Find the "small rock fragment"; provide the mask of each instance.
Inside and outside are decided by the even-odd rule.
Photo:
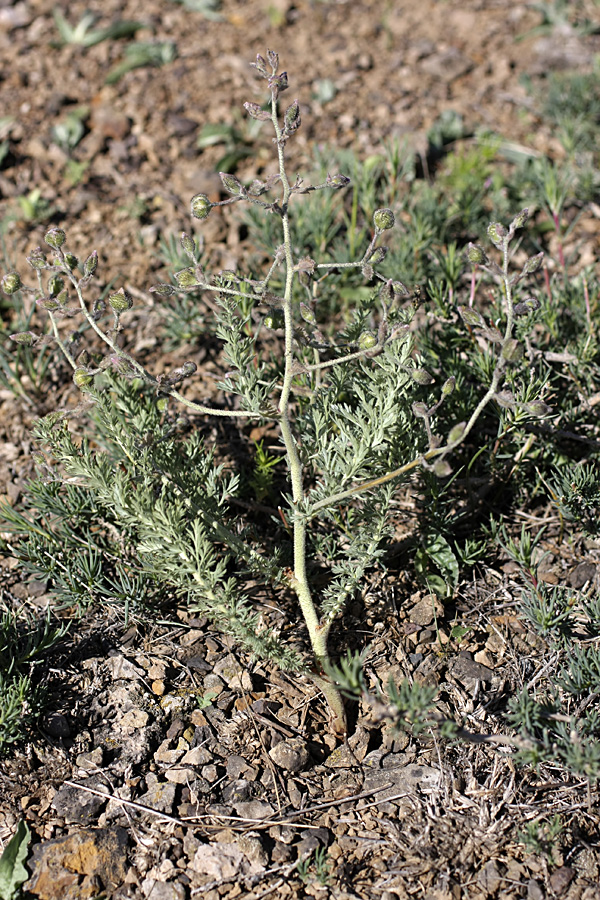
[[[273,747],[269,752],[270,758],[277,766],[290,772],[298,772],[305,768],[309,759],[309,753],[305,742],[298,738],[293,738],[281,742]]]

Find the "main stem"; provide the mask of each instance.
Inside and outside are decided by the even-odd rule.
[[[290,420],[290,403],[295,359],[292,297],[294,270],[288,208],[291,190],[285,167],[283,134],[277,117],[277,95],[272,91],[271,102],[271,116],[276,137],[280,176],[283,189],[281,208],[286,274],[283,307],[285,336],[284,357],[284,373],[278,409],[281,432],[286,451],[291,480],[293,501],[297,508],[305,497],[302,465]],[[342,697],[337,689],[323,672],[329,660],[327,641],[330,625],[321,623],[311,592],[306,571],[306,540],[307,518],[296,514],[293,523],[293,548],[294,560],[293,575],[290,582],[297,596],[308,631],[318,671],[312,673],[312,678],[323,693],[331,710],[334,730],[342,736],[347,730],[346,717]]]

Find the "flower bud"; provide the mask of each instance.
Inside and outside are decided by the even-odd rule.
[[[368,263],[362,265],[361,270],[363,277],[367,281],[371,281],[374,276],[374,271],[373,266]]]
[[[70,271],[74,271],[77,267],[79,265],[79,261],[78,257],[71,253],[67,251],[64,255],[64,260],[66,264]]]
[[[377,339],[375,335],[370,331],[364,331],[359,337],[358,343],[359,349],[365,351],[370,350],[374,348],[377,344]]]
[[[284,127],[287,134],[291,134],[299,128],[301,124],[301,118],[298,100],[295,100],[286,110],[284,114]]]
[[[508,233],[502,224],[498,223],[490,223],[487,230],[488,237],[496,247],[500,249],[503,247],[504,241]]]
[[[181,367],[179,367],[168,374],[164,381],[170,386],[174,386],[178,384],[188,377],[194,374],[197,370],[196,364],[190,361],[185,361]]]
[[[530,297],[521,301],[514,305],[513,310],[515,316],[519,316],[524,315],[530,312],[536,311],[542,306],[538,298]]]
[[[279,65],[279,58],[278,54],[274,51],[267,49],[267,58],[269,63],[274,71],[276,72]]]
[[[93,382],[94,378],[85,367],[77,367],[73,374],[73,383],[82,390],[85,390]]]
[[[419,368],[410,370],[410,375],[413,381],[418,384],[423,386],[428,385],[434,382],[434,378],[426,370]]]
[[[211,210],[213,205],[206,194],[198,193],[191,199],[191,212],[193,217],[202,220],[207,218]]]
[[[64,287],[64,281],[59,275],[54,275],[49,278],[48,284],[49,296],[54,299],[62,290]]]
[[[501,355],[508,363],[516,363],[523,357],[524,353],[523,345],[515,338],[509,338],[502,347]]]
[[[478,244],[469,243],[466,254],[469,262],[473,265],[485,264],[489,261],[487,255],[482,247]]]
[[[63,305],[57,298],[45,297],[41,297],[36,299],[36,305],[42,309],[49,312],[53,312],[59,310]]]
[[[327,186],[332,188],[337,189],[347,186],[351,180],[350,178],[342,174],[339,173],[332,176],[328,174],[326,181]]]
[[[118,315],[132,308],[133,304],[133,300],[126,292],[123,287],[117,292],[108,296],[108,304],[116,315]]]
[[[375,210],[373,217],[373,221],[376,229],[380,232],[393,228],[395,223],[395,218],[393,212],[389,209],[384,208]]]
[[[544,254],[545,253],[541,252],[527,259],[523,267],[522,271],[522,275],[528,275],[533,274],[539,270],[543,264]]]
[[[288,81],[287,72],[283,72],[279,76],[274,75],[268,78],[268,85],[273,95],[277,98],[279,94],[288,88]]]
[[[420,418],[427,419],[429,416],[429,411],[425,403],[420,402],[416,402],[412,404],[412,411],[416,418]]]
[[[158,284],[153,286],[149,289],[151,293],[156,293],[160,296],[170,296],[175,293],[175,289],[171,285],[163,283]]]
[[[233,195],[242,196],[246,193],[245,189],[241,182],[234,175],[222,172],[219,172],[219,176],[226,191]]]
[[[548,405],[542,401],[537,400],[525,404],[524,408],[533,415],[540,417],[548,415],[552,412],[552,408]]]
[[[61,229],[55,228],[48,231],[45,235],[44,239],[47,244],[54,249],[57,250],[62,247],[66,240],[66,233]]]
[[[447,461],[443,460],[437,460],[433,466],[433,471],[437,478],[445,478],[449,477],[452,473],[451,467]]]
[[[507,390],[496,392],[493,398],[498,405],[502,408],[513,410],[517,407],[516,406],[514,395],[511,391]]]
[[[91,277],[95,273],[98,263],[98,255],[97,251],[93,251],[87,258],[84,263],[83,270],[84,277]]]
[[[194,255],[196,251],[196,243],[194,239],[189,235],[184,232],[181,234],[180,243],[182,248],[187,254]]]
[[[458,442],[462,439],[466,426],[466,422],[460,422],[453,426],[448,435],[447,444],[453,444]]]
[[[529,208],[524,208],[521,212],[516,215],[512,222],[510,227],[511,231],[513,231],[522,228],[526,223],[529,217]]]
[[[2,279],[1,285],[4,293],[11,295],[20,290],[22,283],[19,273],[15,271],[6,274]]]
[[[384,246],[376,248],[372,253],[369,258],[368,262],[373,266],[374,266],[380,263],[384,260],[386,256],[388,251],[388,247]]]
[[[459,306],[458,311],[461,317],[466,324],[472,327],[485,327],[485,320],[478,311],[470,307]]]
[[[40,247],[37,247],[27,259],[28,263],[36,270],[40,270],[46,267],[47,263],[47,257],[43,252]]]
[[[265,59],[258,53],[256,57],[256,62],[249,64],[256,69],[265,78],[269,77],[269,73]]]
[[[314,311],[309,307],[305,304],[301,302],[300,305],[300,313],[303,320],[309,324],[314,325],[316,324],[316,317]]]
[[[175,273],[175,278],[179,287],[183,289],[189,288],[197,286],[201,283],[198,279],[194,267],[189,267],[187,268]]]
[[[39,339],[38,335],[30,331],[26,332],[16,333],[9,335],[10,339],[21,345],[26,346],[33,346]]]
[[[443,397],[451,396],[454,392],[456,385],[456,379],[453,375],[446,380],[446,381],[442,387],[441,392]]]
[[[243,105],[244,107],[251,118],[260,121],[267,121],[271,119],[271,113],[267,110],[263,110],[259,104],[247,101]]]
[[[263,323],[266,328],[275,330],[283,327],[284,323],[284,318],[283,313],[279,311],[273,310],[263,318]]]

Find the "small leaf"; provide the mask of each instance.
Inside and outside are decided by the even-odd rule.
[[[22,820],[17,827],[15,833],[6,846],[0,858],[0,900],[16,900],[20,893],[20,887],[30,876],[24,865],[28,852],[28,847],[31,837],[30,831],[26,823]]]

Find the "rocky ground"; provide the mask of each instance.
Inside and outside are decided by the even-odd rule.
[[[509,745],[481,743],[441,744],[396,732],[360,708],[350,740],[340,746],[328,733],[324,706],[312,685],[251,662],[183,608],[158,622],[88,619],[73,633],[50,668],[50,704],[35,740],[0,761],[0,837],[6,842],[22,817],[36,835],[27,890],[40,900],[111,897],[156,900],[312,897],[453,900],[463,897],[598,898],[598,797],[584,784],[546,766],[535,772],[514,768]],[[157,279],[159,239],[189,228],[188,199],[199,190],[216,198],[221,187],[214,167],[228,148],[222,143],[197,148],[197,138],[208,124],[236,123],[235,149],[244,151],[251,137],[240,111],[243,101],[264,99],[248,62],[270,47],[278,51],[303,107],[303,127],[290,151],[299,168],[310,160],[315,144],[351,147],[362,156],[372,153],[389,137],[406,137],[423,158],[427,130],[446,109],[460,113],[470,130],[482,124],[541,153],[557,153],[553,136],[535,117],[522,77],[541,78],[550,70],[591,64],[599,39],[564,27],[534,33],[541,17],[531,4],[492,0],[312,2],[304,0],[226,0],[208,16],[168,0],[98,4],[98,28],[120,19],[141,20],[136,39],[167,42],[174,48],[166,65],[133,69],[112,85],[105,79],[124,58],[124,41],[108,39],[88,48],[61,42],[50,0],[0,0],[0,73],[3,101],[0,136],[8,148],[0,167],[5,258],[13,262],[38,245],[48,222],[66,229],[71,247],[100,252],[102,278],[120,277],[139,298]],[[490,735],[505,729],[499,711],[524,674],[520,660],[535,656],[537,638],[514,613],[510,564],[461,586],[453,603],[442,606],[396,569],[366,585],[344,622],[344,629],[364,629],[370,636],[369,676],[373,684],[407,677],[440,687],[440,702],[462,711],[473,733]],[[16,504],[31,469],[31,423],[61,396],[65,385],[55,384],[31,407],[9,390],[0,391],[0,495]],[[575,560],[554,540],[559,521],[548,521],[546,578],[576,587],[597,580],[598,549],[588,545]],[[210,220],[205,233],[218,267],[235,268],[245,252],[243,229],[232,218]],[[570,823],[562,844],[546,853],[519,841],[519,828],[551,809]],[[1,561],[5,599],[43,610],[46,585],[26,582],[8,552]],[[272,150],[264,136],[237,169],[245,179],[261,172]],[[84,130],[74,148],[56,139],[56,127],[72,121],[74,111]],[[87,6],[78,2],[59,6],[72,26],[80,22]],[[450,634],[458,622],[468,629],[459,643]],[[145,323],[145,352],[157,356]],[[572,4],[597,17],[598,4]]]

